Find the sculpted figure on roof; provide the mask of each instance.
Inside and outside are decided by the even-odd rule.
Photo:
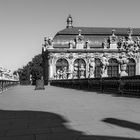
[[[135,49],[137,52],[140,48],[140,39],[137,35],[137,39],[135,43]]]
[[[121,37],[118,42],[117,45],[118,43],[118,49],[121,50],[125,50],[125,37]]]
[[[81,35],[82,30],[80,28],[78,31],[79,33],[77,37],[76,35],[76,43],[82,43],[84,38],[85,37]]]
[[[69,43],[69,48],[72,49],[73,49],[74,43],[75,42],[71,40]]]
[[[52,37],[48,37],[47,41],[49,46],[52,46],[53,45],[53,41]]]
[[[110,44],[117,44],[118,38],[115,34],[115,30],[113,28],[112,33],[113,34],[109,37],[110,41]]]
[[[81,35],[81,29],[77,30],[79,31],[79,35],[76,36],[75,41],[76,49],[83,49],[85,44],[84,38],[85,37]]]
[[[103,43],[102,44],[103,48],[106,49],[109,47],[109,44],[107,39],[105,38]]]
[[[90,49],[89,43],[91,42],[88,40],[85,42],[85,45],[86,49]]]

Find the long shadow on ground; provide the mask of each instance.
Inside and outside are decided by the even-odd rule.
[[[139,139],[129,138],[108,136],[90,135],[85,135],[84,133],[70,129],[70,128],[65,124],[69,122],[63,117],[57,114],[48,112],[32,111],[16,111],[0,110],[0,140],[137,140]]]
[[[115,118],[106,118],[101,121],[108,123],[122,127],[128,128],[131,129],[138,131],[140,131],[140,124],[128,121]]]

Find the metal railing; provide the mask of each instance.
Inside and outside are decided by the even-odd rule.
[[[69,88],[79,89],[83,90],[96,91],[103,93],[107,92],[121,94],[125,94],[140,95],[140,75],[136,76],[132,76],[120,77],[110,77],[102,78],[84,79],[74,79],[52,80],[50,81],[50,85],[62,87]]]
[[[1,79],[0,82],[0,93],[1,93],[7,90],[11,87],[19,84],[19,81],[13,80],[7,80]]]

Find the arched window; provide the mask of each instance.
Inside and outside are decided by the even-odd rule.
[[[74,62],[74,78],[86,78],[86,64],[84,60],[82,59],[76,59]]]
[[[68,66],[68,61],[66,59],[62,58],[60,59],[58,59],[56,63],[56,69],[57,79],[67,79],[68,75],[67,76]]]
[[[129,61],[127,65],[127,70],[126,71],[128,74],[128,76],[134,76],[136,73],[136,64],[134,59],[129,59]]]
[[[95,78],[100,78],[101,76],[101,65],[102,67],[101,62],[99,58],[95,58]]]
[[[109,61],[108,71],[107,69],[108,75],[108,77],[118,77],[119,75],[119,65],[117,60],[113,58],[112,58],[110,59],[109,59],[108,63]]]

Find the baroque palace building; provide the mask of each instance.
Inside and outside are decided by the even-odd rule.
[[[74,79],[89,78],[110,77],[129,76],[140,75],[140,28],[112,28],[98,27],[100,28],[94,27],[73,27],[73,20],[70,14],[67,19],[67,24],[66,28],[56,33],[54,38],[49,37],[44,39],[44,43],[42,48],[42,52],[44,71],[44,80],[46,84],[49,80],[58,79]]]

